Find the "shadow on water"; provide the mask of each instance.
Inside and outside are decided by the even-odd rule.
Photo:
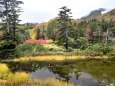
[[[115,62],[111,60],[109,61],[102,61],[88,60],[86,61],[81,60],[77,61],[71,61],[55,62],[40,62],[36,61],[24,62],[7,62],[8,65],[12,72],[24,71],[29,73],[33,78],[45,79],[50,78],[54,78],[72,83],[76,86],[79,84],[79,86],[103,86],[107,85],[110,86],[114,86],[115,84]]]

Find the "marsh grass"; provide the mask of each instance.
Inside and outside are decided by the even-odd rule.
[[[69,83],[59,80],[52,78],[48,78],[50,79],[41,80],[43,79],[34,79],[34,86],[75,86],[73,84]]]
[[[104,60],[108,59],[112,59],[110,57],[106,56],[97,56],[93,57],[89,56],[69,56],[57,55],[49,56],[51,55],[47,56],[33,56],[27,57],[23,57],[12,59],[3,60],[2,62],[13,62],[11,61],[16,62],[25,62],[38,61],[67,61],[72,60],[70,61],[74,60],[72,61],[81,60],[93,59],[96,60],[102,60],[106,59]]]
[[[17,58],[10,60],[5,60],[8,61],[12,61],[16,62],[20,61],[24,62],[22,61],[58,61],[71,60],[84,59],[85,59],[85,56],[64,56],[60,55],[57,55],[53,56],[42,56],[28,57],[23,57]]]
[[[30,78],[29,74],[24,72],[16,72],[15,74],[11,73],[10,72],[6,78],[7,80],[7,84],[12,85],[13,85],[16,84],[14,85],[18,84],[22,84],[27,83]]]

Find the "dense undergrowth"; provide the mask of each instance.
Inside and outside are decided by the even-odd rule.
[[[93,44],[89,46],[87,44],[86,47],[87,48],[83,49],[69,48],[68,50],[64,49],[64,47],[63,46],[59,46],[55,44],[45,44],[45,45],[33,43],[25,43],[17,45],[18,46],[14,49],[11,45],[15,46],[14,45],[14,44],[11,43],[6,45],[4,44],[3,43],[0,47],[1,50],[0,51],[1,55],[0,53],[0,58],[2,59],[12,57],[16,58],[17,57],[37,56],[55,55],[73,56],[79,56],[77,55],[86,56],[101,56],[106,55],[110,57],[114,57],[115,55],[115,45],[107,46],[100,44],[96,43],[98,44]],[[8,50],[6,47],[6,46],[9,48]],[[11,48],[13,49],[10,49]]]
[[[81,49],[76,49],[70,48],[67,50],[65,50],[62,46],[58,46],[54,44],[40,45],[42,44],[32,44],[24,43],[26,44],[22,44],[17,47],[17,51],[20,57],[21,56],[33,56],[48,55],[78,55],[93,56],[98,56],[105,55],[114,56],[115,54],[115,45],[109,46],[101,45],[97,44],[93,44],[89,46],[87,46],[87,48],[83,50]]]

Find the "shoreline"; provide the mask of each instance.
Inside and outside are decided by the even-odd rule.
[[[53,62],[60,61],[71,61],[84,60],[106,60],[111,59],[109,60],[114,59],[114,57],[110,57],[106,55],[100,56],[88,56],[74,55],[69,56],[59,55],[51,55],[47,56],[43,55],[45,56],[30,56],[26,57],[28,56],[22,57],[11,59],[1,59],[0,63],[1,62],[23,62],[36,61],[55,61]]]

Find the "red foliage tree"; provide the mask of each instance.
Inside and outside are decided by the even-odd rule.
[[[94,42],[94,32],[89,28],[86,29],[86,34],[85,35],[88,40],[89,44]]]

